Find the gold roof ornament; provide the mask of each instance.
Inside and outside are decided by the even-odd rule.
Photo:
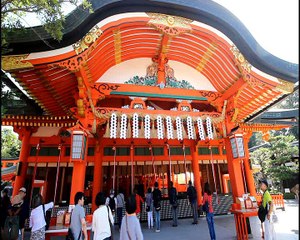
[[[237,65],[241,73],[242,72],[244,71],[242,70],[246,70],[249,74],[251,70],[251,66],[252,67],[249,63],[245,58],[242,53],[240,53],[239,49],[234,45],[233,44],[230,50],[232,51],[232,52],[234,56],[236,61],[236,65]]]
[[[17,70],[19,69],[32,68],[33,66],[30,62],[26,61],[26,57],[27,58],[29,54],[25,54],[23,55],[18,55],[2,56],[1,61],[2,69],[5,71]]]
[[[275,88],[284,94],[288,94],[293,92],[294,88],[294,83],[289,82],[281,79],[278,79],[278,80],[280,84]]]
[[[96,25],[80,40],[74,44],[72,45],[77,55],[84,51],[102,35],[102,30]]]
[[[147,13],[147,15],[151,18],[148,23],[148,25],[153,27],[165,34],[169,36],[176,36],[184,33],[193,31],[190,25],[192,21],[192,20],[186,18],[175,16],[168,15],[164,14],[154,13]]]

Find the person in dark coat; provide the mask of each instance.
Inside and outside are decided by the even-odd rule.
[[[170,181],[169,197],[169,201],[172,207],[173,224],[172,226],[175,227],[177,227],[178,212],[177,207],[178,207],[177,196],[177,191],[175,187],[173,187],[173,183],[174,182]]]
[[[189,186],[187,190],[187,195],[189,199],[189,203],[190,202],[193,214],[193,223],[191,224],[198,224],[198,219],[197,202],[197,193],[195,187],[193,186],[191,181],[189,181]]]
[[[0,213],[1,219],[0,217],[1,225],[1,232],[3,231],[4,227],[5,221],[8,215],[8,209],[10,208],[11,204],[10,199],[8,195],[8,189],[4,189],[2,192],[2,196],[0,206]]]

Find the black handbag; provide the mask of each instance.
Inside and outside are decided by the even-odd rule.
[[[146,212],[150,212],[150,206],[146,206]]]
[[[269,204],[267,204],[265,209],[263,206],[263,205],[262,203],[259,207],[258,212],[258,216],[261,222],[263,223],[265,220],[267,213],[268,215],[268,210],[267,205]]]
[[[209,211],[209,208],[208,201],[204,201],[206,202],[202,205],[202,211],[206,213],[210,212]]]

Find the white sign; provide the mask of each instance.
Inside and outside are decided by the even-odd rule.
[[[290,189],[288,188],[286,188],[284,189],[285,193],[290,193]]]

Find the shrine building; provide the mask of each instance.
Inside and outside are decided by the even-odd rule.
[[[13,50],[2,57],[2,71],[10,74],[22,87],[36,110],[9,112],[2,118],[2,126],[12,126],[22,142],[21,153],[11,171],[4,172],[3,179],[13,181],[13,196],[24,185],[32,195],[40,191],[47,202],[55,199],[56,206],[74,204],[74,196],[77,191],[84,191],[87,197],[86,204],[92,204],[91,211],[95,209],[94,199],[99,190],[108,194],[112,188],[117,192],[122,188],[127,196],[142,183],[144,192],[157,181],[164,196],[168,198],[168,182],[172,180],[180,195],[185,196],[188,180],[192,181],[198,193],[198,204],[202,201],[204,183],[208,182],[220,201],[235,203],[245,192],[256,197],[256,190],[249,158],[248,142],[253,132],[261,131],[266,141],[269,136],[268,130],[277,130],[289,127],[284,124],[252,123],[253,119],[293,92],[298,80],[298,65],[279,59],[261,47],[242,23],[225,8],[213,1],[169,1],[165,0],[155,1],[138,0],[124,1],[92,1],[93,14],[79,7],[66,17],[63,40],[59,42],[52,39],[41,26],[26,30],[26,34],[15,32],[8,36],[9,48]],[[228,207],[223,212],[227,214]]]

